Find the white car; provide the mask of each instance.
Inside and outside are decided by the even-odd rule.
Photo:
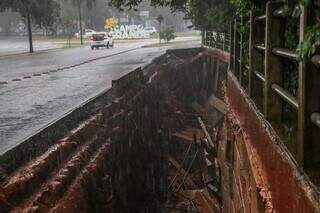
[[[144,30],[145,31],[151,35],[157,33],[157,29],[156,31],[155,27],[145,27]]]
[[[90,46],[93,51],[94,48],[99,49],[100,47],[113,48],[114,46],[114,42],[111,36],[110,36],[105,32],[99,32],[97,33],[92,35],[90,39]]]
[[[92,35],[98,33],[96,31],[89,29],[85,29],[83,34],[83,38],[90,38]],[[75,37],[80,38],[80,32],[77,32],[75,35]]]

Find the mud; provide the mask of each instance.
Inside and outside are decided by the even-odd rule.
[[[225,77],[223,73],[216,78],[212,55],[202,49],[191,49],[189,50],[169,51],[144,69],[138,69],[113,82],[113,88],[104,96],[99,96],[99,101],[91,105],[90,113],[85,113],[87,118],[81,120],[73,130],[69,131],[56,132],[47,145],[33,146],[26,142],[23,146],[34,151],[29,155],[26,150],[17,149],[2,158],[3,174],[0,191],[0,212],[122,212],[175,212],[184,211],[189,208],[204,209],[200,212],[220,212],[220,202],[206,188],[207,182],[213,178],[208,171],[205,158],[206,148],[201,142],[206,137],[198,121],[198,117],[202,118],[210,134],[214,139],[215,127],[222,124],[220,111],[207,104],[208,98],[214,93],[221,98],[221,84],[215,89],[211,83],[215,81],[221,83]],[[20,155],[19,159],[10,162],[11,156]],[[214,187],[219,188],[219,182],[214,182]],[[49,129],[45,130],[48,135],[53,132]],[[180,169],[172,165],[173,160]],[[61,126],[53,131],[61,131]],[[59,137],[63,132],[63,137]]]
[[[239,143],[244,145],[246,154],[250,163],[250,169],[253,174],[255,182],[246,186],[242,184],[244,190],[257,190],[257,192],[262,199],[263,211],[268,212],[319,212],[319,194],[318,190],[310,181],[305,173],[300,169],[279,137],[255,106],[238,83],[232,73],[228,73],[228,83],[226,95],[226,101],[229,107],[229,111],[226,122],[229,126],[225,127],[231,136],[227,137],[235,144]],[[254,204],[256,197],[248,195],[246,204],[248,209],[253,208],[249,204]],[[237,173],[234,178],[237,179],[237,175],[242,176]]]

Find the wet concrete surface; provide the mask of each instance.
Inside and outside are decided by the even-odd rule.
[[[0,154],[9,150],[65,114],[106,89],[111,87],[111,80],[116,79],[140,66],[150,63],[152,59],[163,54],[168,48],[193,47],[199,46],[199,42],[189,42],[186,44],[180,44],[168,46],[151,48],[138,48],[144,44],[138,43],[127,43],[119,44],[115,49],[104,49],[92,51],[88,47],[71,49],[51,52],[29,56],[27,55],[23,56],[0,59],[0,81],[13,79],[21,79],[21,81],[11,81],[7,84],[0,84]],[[36,73],[48,71],[58,67],[81,62],[86,59],[110,55],[111,56],[68,69],[55,72],[51,72],[37,76],[32,76]],[[24,76],[31,76],[32,78],[23,79]]]

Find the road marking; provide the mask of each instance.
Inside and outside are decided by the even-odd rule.
[[[101,56],[96,58],[88,59],[84,61],[77,64],[72,65],[68,66],[61,67],[56,69],[57,70],[44,71],[46,72],[32,74],[32,76],[40,76],[43,74],[47,75],[51,73],[61,71],[70,69],[76,67],[92,62],[103,59],[111,57],[122,54],[136,50],[141,48],[142,47],[137,47],[135,48],[123,51],[109,55]],[[14,78],[16,79],[12,79],[12,81],[17,82],[22,80],[19,78]],[[0,80],[0,84],[2,85],[7,84],[9,83],[4,81],[2,83]],[[27,76],[26,76],[22,78],[24,79],[28,79],[33,77]]]

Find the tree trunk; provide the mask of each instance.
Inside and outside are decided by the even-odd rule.
[[[78,0],[78,8],[79,20],[80,34],[81,45],[83,45],[83,36],[82,21],[81,6],[81,1]]]
[[[161,22],[159,22],[159,44],[161,44]]]
[[[29,12],[28,11],[27,20],[28,35],[29,41],[29,52],[32,53],[34,52],[33,45],[32,33],[31,24],[31,17]]]

